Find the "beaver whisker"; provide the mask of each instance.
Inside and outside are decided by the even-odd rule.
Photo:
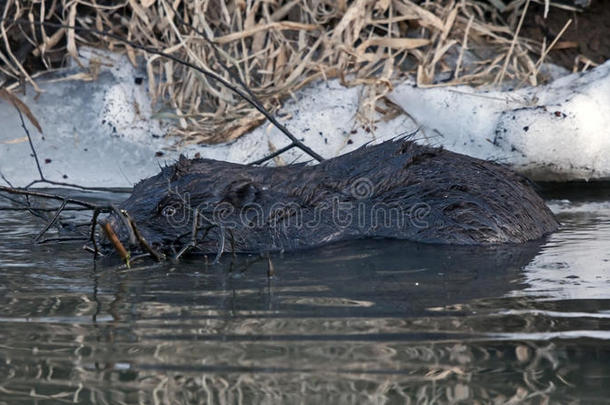
[[[175,260],[179,260],[182,255],[188,250],[194,247],[192,244],[187,244],[182,247],[182,248],[174,257],[173,259]]]

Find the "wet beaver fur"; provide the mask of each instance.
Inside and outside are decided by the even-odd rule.
[[[336,241],[363,238],[394,238],[429,243],[467,245],[517,243],[538,239],[557,229],[558,223],[551,212],[526,178],[501,165],[433,147],[419,145],[410,140],[400,139],[360,148],[350,153],[312,165],[295,165],[280,167],[256,167],[206,159],[189,159],[182,157],[174,165],[163,168],[160,174],[137,183],[132,194],[120,207],[130,215],[142,236],[155,248],[170,254],[191,243],[194,250],[202,253],[284,251],[312,247]],[[123,240],[128,233],[115,214],[109,220]]]

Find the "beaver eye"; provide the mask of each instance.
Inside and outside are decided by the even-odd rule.
[[[165,217],[173,217],[176,213],[177,211],[175,206],[167,206],[163,208],[161,212],[161,215]]]
[[[157,214],[165,217],[169,217],[173,216],[180,210],[182,206],[182,202],[180,200],[172,198],[171,196],[167,196],[161,200],[158,204],[156,208]]]

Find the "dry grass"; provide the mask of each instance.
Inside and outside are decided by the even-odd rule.
[[[155,47],[228,77],[218,63],[229,65],[271,111],[276,109],[282,100],[310,82],[320,79],[340,78],[345,85],[366,84],[359,118],[365,122],[372,119],[380,101],[392,88],[392,81],[405,74],[414,74],[420,87],[456,84],[499,84],[507,79],[537,85],[540,61],[531,55],[548,53],[548,49],[518,36],[519,27],[530,0],[514,0],[507,5],[498,1],[432,1],[418,2],[406,0],[228,0],[125,0],[121,2],[103,2],[99,0],[66,0],[42,1],[8,0],[0,27],[0,71],[9,79],[36,84],[30,75],[38,69],[60,66],[68,56],[76,59],[79,45],[88,44],[126,53],[134,64],[138,52],[117,41],[96,34],[19,25],[9,22],[13,18],[55,22],[110,31],[136,43]],[[217,143],[234,140],[262,122],[263,116],[226,89],[210,81],[199,73],[157,56],[142,54],[146,61],[150,91],[159,108],[170,108],[175,124],[173,132],[187,142]],[[210,37],[219,51],[215,53],[210,44],[184,26],[174,14],[174,9],[187,22]],[[465,54],[465,50],[476,57],[475,63]],[[438,84],[438,77],[447,79]]]

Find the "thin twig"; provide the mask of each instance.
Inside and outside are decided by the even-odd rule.
[[[274,276],[275,274],[275,268],[271,260],[271,256],[268,252],[267,257],[267,266],[268,264],[267,271],[267,277],[270,278]]]
[[[228,73],[230,77],[234,80],[249,94],[253,101],[261,105],[263,105],[258,98],[254,94],[251,90],[243,81],[239,75],[234,74],[234,72],[224,63],[222,61],[216,44],[211,41],[205,32],[199,30],[191,24],[189,24],[183,19],[175,8],[170,4],[165,3],[164,1],[163,5],[167,4],[173,12],[177,18],[179,23],[187,28],[192,32],[194,32],[200,36],[206,42],[210,45],[213,51],[217,61],[220,66]]]
[[[0,194],[0,198],[2,198],[12,202],[13,203],[17,205],[25,205],[27,206],[23,208],[5,207],[0,208],[0,209],[9,211],[10,210],[16,210],[14,211],[21,210],[30,210],[30,209],[24,202],[19,200],[15,198],[13,198],[3,194]],[[10,187],[8,188],[12,189],[14,188]],[[54,210],[56,209],[51,209]]]
[[[96,258],[98,256],[103,256],[105,255],[95,249],[89,246],[85,245],[84,247],[83,245],[83,250],[85,250],[89,252],[94,254],[94,258]]]
[[[189,31],[194,32],[199,35],[202,39],[210,45],[213,50],[218,64],[227,72],[230,77],[238,83],[251,98],[253,103],[255,103],[259,108],[264,109],[263,104],[243,81],[240,76],[235,74],[226,64],[222,62],[217,46],[210,40],[205,32],[199,30],[184,20],[176,9],[170,4],[168,5],[176,17],[180,25],[186,27]],[[249,163],[249,165],[259,165],[297,146],[319,162],[325,160],[320,156],[317,157],[306,150],[309,148],[304,148],[305,145],[291,134],[284,133],[293,141],[288,145],[256,161]]]
[[[100,191],[113,192],[117,193],[121,191],[99,187],[88,187],[70,183],[63,182],[59,182],[51,180],[46,179],[42,170],[36,149],[35,148],[33,142],[32,137],[26,125],[22,114],[18,107],[16,109],[20,118],[22,128],[24,129],[33,157],[36,163],[36,165],[40,178],[31,182],[23,188],[28,189],[32,186],[39,183],[44,183],[52,185],[59,186],[75,188],[87,191]],[[2,176],[5,181],[7,180]]]
[[[152,256],[155,261],[159,262],[165,259],[165,255],[164,255],[153,248],[146,240],[139,231],[138,227],[137,227],[135,222],[132,218],[127,211],[123,210],[123,212],[130,224],[133,230],[135,237],[138,241],[141,247],[146,251],[147,251],[150,256]]]
[[[37,242],[39,244],[43,244],[53,242],[67,242],[82,241],[86,241],[89,239],[86,237],[81,237],[62,237],[50,238],[42,240]]]
[[[68,203],[81,206],[93,210],[100,207],[98,205],[86,202],[78,199],[68,198],[58,195],[35,191],[28,190],[19,188],[15,188],[3,186],[0,186],[0,191],[6,192],[10,194],[21,195],[32,197],[36,197],[56,200],[63,201],[65,200]]]
[[[224,227],[221,225],[219,225],[220,234],[220,238],[218,250],[217,254],[212,264],[218,264],[223,252],[224,252],[225,240]]]
[[[94,211],[90,225],[91,226],[90,231],[90,241],[92,242],[93,246],[94,260],[96,259],[99,253],[99,251],[97,243],[95,236],[95,231],[97,224],[97,219],[101,211],[98,207]]]
[[[230,240],[231,246],[231,250],[233,259],[237,258],[236,257],[235,244],[235,240],[233,231],[230,227],[229,230]]]
[[[102,228],[111,244],[115,247],[115,249],[119,255],[124,261],[128,269],[130,266],[130,253],[123,245],[112,227],[109,222],[105,222],[102,224]]]
[[[501,84],[503,80],[514,49],[516,45],[519,34],[527,12],[529,4],[530,4],[530,0],[526,0],[525,6],[517,26],[516,31],[511,42],[509,50],[506,55],[503,67],[499,74],[495,83],[497,84]]]
[[[44,235],[57,221],[60,215],[63,211],[67,204],[66,200],[64,200],[61,205],[57,210],[55,214],[51,220],[36,237],[34,240],[37,242],[41,239]]]
[[[40,178],[40,179],[44,181],[44,177],[38,157],[38,156],[33,144],[32,138],[26,125],[22,114],[19,108],[15,107],[17,111],[20,118],[22,128],[23,128],[26,134],[29,144],[31,150],[35,161],[36,165]]]
[[[29,188],[36,184],[44,183],[56,186],[73,188],[78,189],[85,191],[107,192],[121,194],[125,193],[125,191],[117,189],[101,187],[97,187],[83,186],[77,184],[61,182],[46,179],[36,180],[31,182],[23,188]]]
[[[463,39],[455,69],[454,78],[456,81],[459,77],[464,54],[468,47],[468,43],[469,33],[473,23],[474,19],[474,15],[471,15],[469,19],[465,30]]]
[[[548,54],[554,47],[562,36],[573,21],[572,19],[569,19],[551,43],[544,51],[535,65],[534,77],[535,76],[539,73],[538,72],[540,67],[544,61],[544,60]]]
[[[32,210],[42,212],[56,212],[58,209],[58,207],[39,207],[0,207],[0,211],[14,211],[18,212],[23,211],[28,211]],[[62,211],[90,211],[90,208],[78,207],[65,207]],[[0,197],[7,198],[12,201],[21,205],[21,201],[11,199],[1,194]]]
[[[277,150],[276,151],[269,154],[262,158],[252,162],[248,163],[248,165],[259,165],[267,161],[272,159],[277,156],[291,149],[296,146],[299,146],[293,142],[288,145]]]

